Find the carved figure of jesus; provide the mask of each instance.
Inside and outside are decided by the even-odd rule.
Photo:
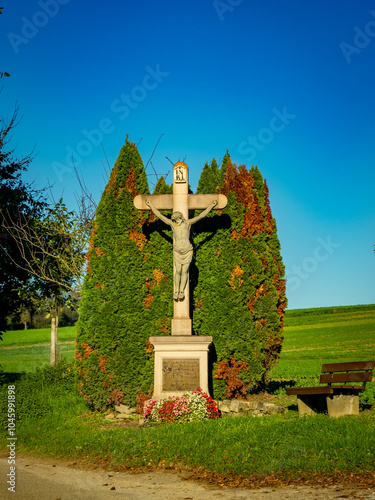
[[[188,279],[188,271],[193,255],[193,247],[190,238],[190,232],[191,226],[203,218],[217,205],[218,201],[214,200],[201,214],[191,219],[186,220],[181,212],[174,212],[170,219],[161,214],[152,204],[150,200],[146,199],[145,203],[159,219],[172,228],[173,234],[173,250],[175,267],[174,282],[174,300],[184,301],[185,295],[185,290]]]

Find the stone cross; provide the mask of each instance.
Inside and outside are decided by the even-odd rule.
[[[225,207],[227,203],[227,197],[221,194],[201,194],[193,195],[188,193],[188,168],[186,164],[182,162],[177,162],[173,168],[173,194],[159,195],[139,195],[134,198],[134,204],[137,209],[142,210],[151,210],[168,225],[172,226],[172,221],[179,225],[181,220],[190,225],[204,217],[212,208],[221,209]],[[189,300],[188,269],[185,269],[187,276],[186,280],[187,284],[182,283],[180,290],[176,276],[176,268],[181,270],[181,265],[183,265],[179,259],[177,250],[178,242],[178,229],[172,227],[174,234],[174,316],[171,331],[172,335],[192,335],[192,331],[191,320],[189,314]],[[205,209],[203,213],[193,219],[188,220],[188,210]],[[158,210],[173,210],[172,219],[168,219],[160,214]],[[187,251],[192,252],[192,245]]]

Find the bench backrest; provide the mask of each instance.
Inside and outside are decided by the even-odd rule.
[[[375,366],[375,361],[361,361],[359,362],[333,363],[327,364],[323,364],[321,370],[320,383],[325,383],[329,385],[334,384],[362,383],[364,388],[366,383],[372,381],[372,372]]]

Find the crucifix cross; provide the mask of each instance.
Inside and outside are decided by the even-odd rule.
[[[188,271],[193,252],[193,247],[189,238],[191,225],[205,217],[213,208],[218,209],[224,208],[227,203],[227,197],[221,194],[201,194],[193,195],[188,193],[188,166],[182,162],[177,162],[173,168],[173,194],[161,195],[139,195],[134,198],[134,206],[140,210],[152,210],[157,217],[172,228],[173,232],[174,278],[174,314],[171,331],[172,335],[192,335],[191,320],[189,316],[189,279]],[[188,210],[205,209],[201,214],[189,220],[188,215]],[[162,215],[159,210],[173,210],[171,219]]]

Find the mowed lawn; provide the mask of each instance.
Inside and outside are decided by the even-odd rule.
[[[273,368],[270,374],[271,379],[285,379],[318,378],[322,364],[328,362],[336,362],[375,359],[375,305],[363,305],[286,311],[285,319],[284,339],[280,362]],[[50,353],[50,329],[8,331],[3,336],[3,340],[0,344],[0,364],[5,372],[17,373],[22,372],[33,372],[49,363]],[[61,356],[68,361],[74,358],[76,327],[61,327],[58,334],[60,343],[59,347]]]
[[[22,372],[33,373],[38,369],[50,363],[50,347],[51,331],[48,327],[43,329],[7,331],[3,335],[3,339],[0,343],[0,365],[5,373],[18,373]],[[74,325],[73,327],[62,327],[58,329],[59,350],[61,357],[68,361],[73,360],[75,351],[75,341],[77,329]]]
[[[318,378],[322,363],[368,360],[375,359],[375,305],[297,310],[287,311],[285,319],[284,339],[280,362],[271,372],[271,379]]]

